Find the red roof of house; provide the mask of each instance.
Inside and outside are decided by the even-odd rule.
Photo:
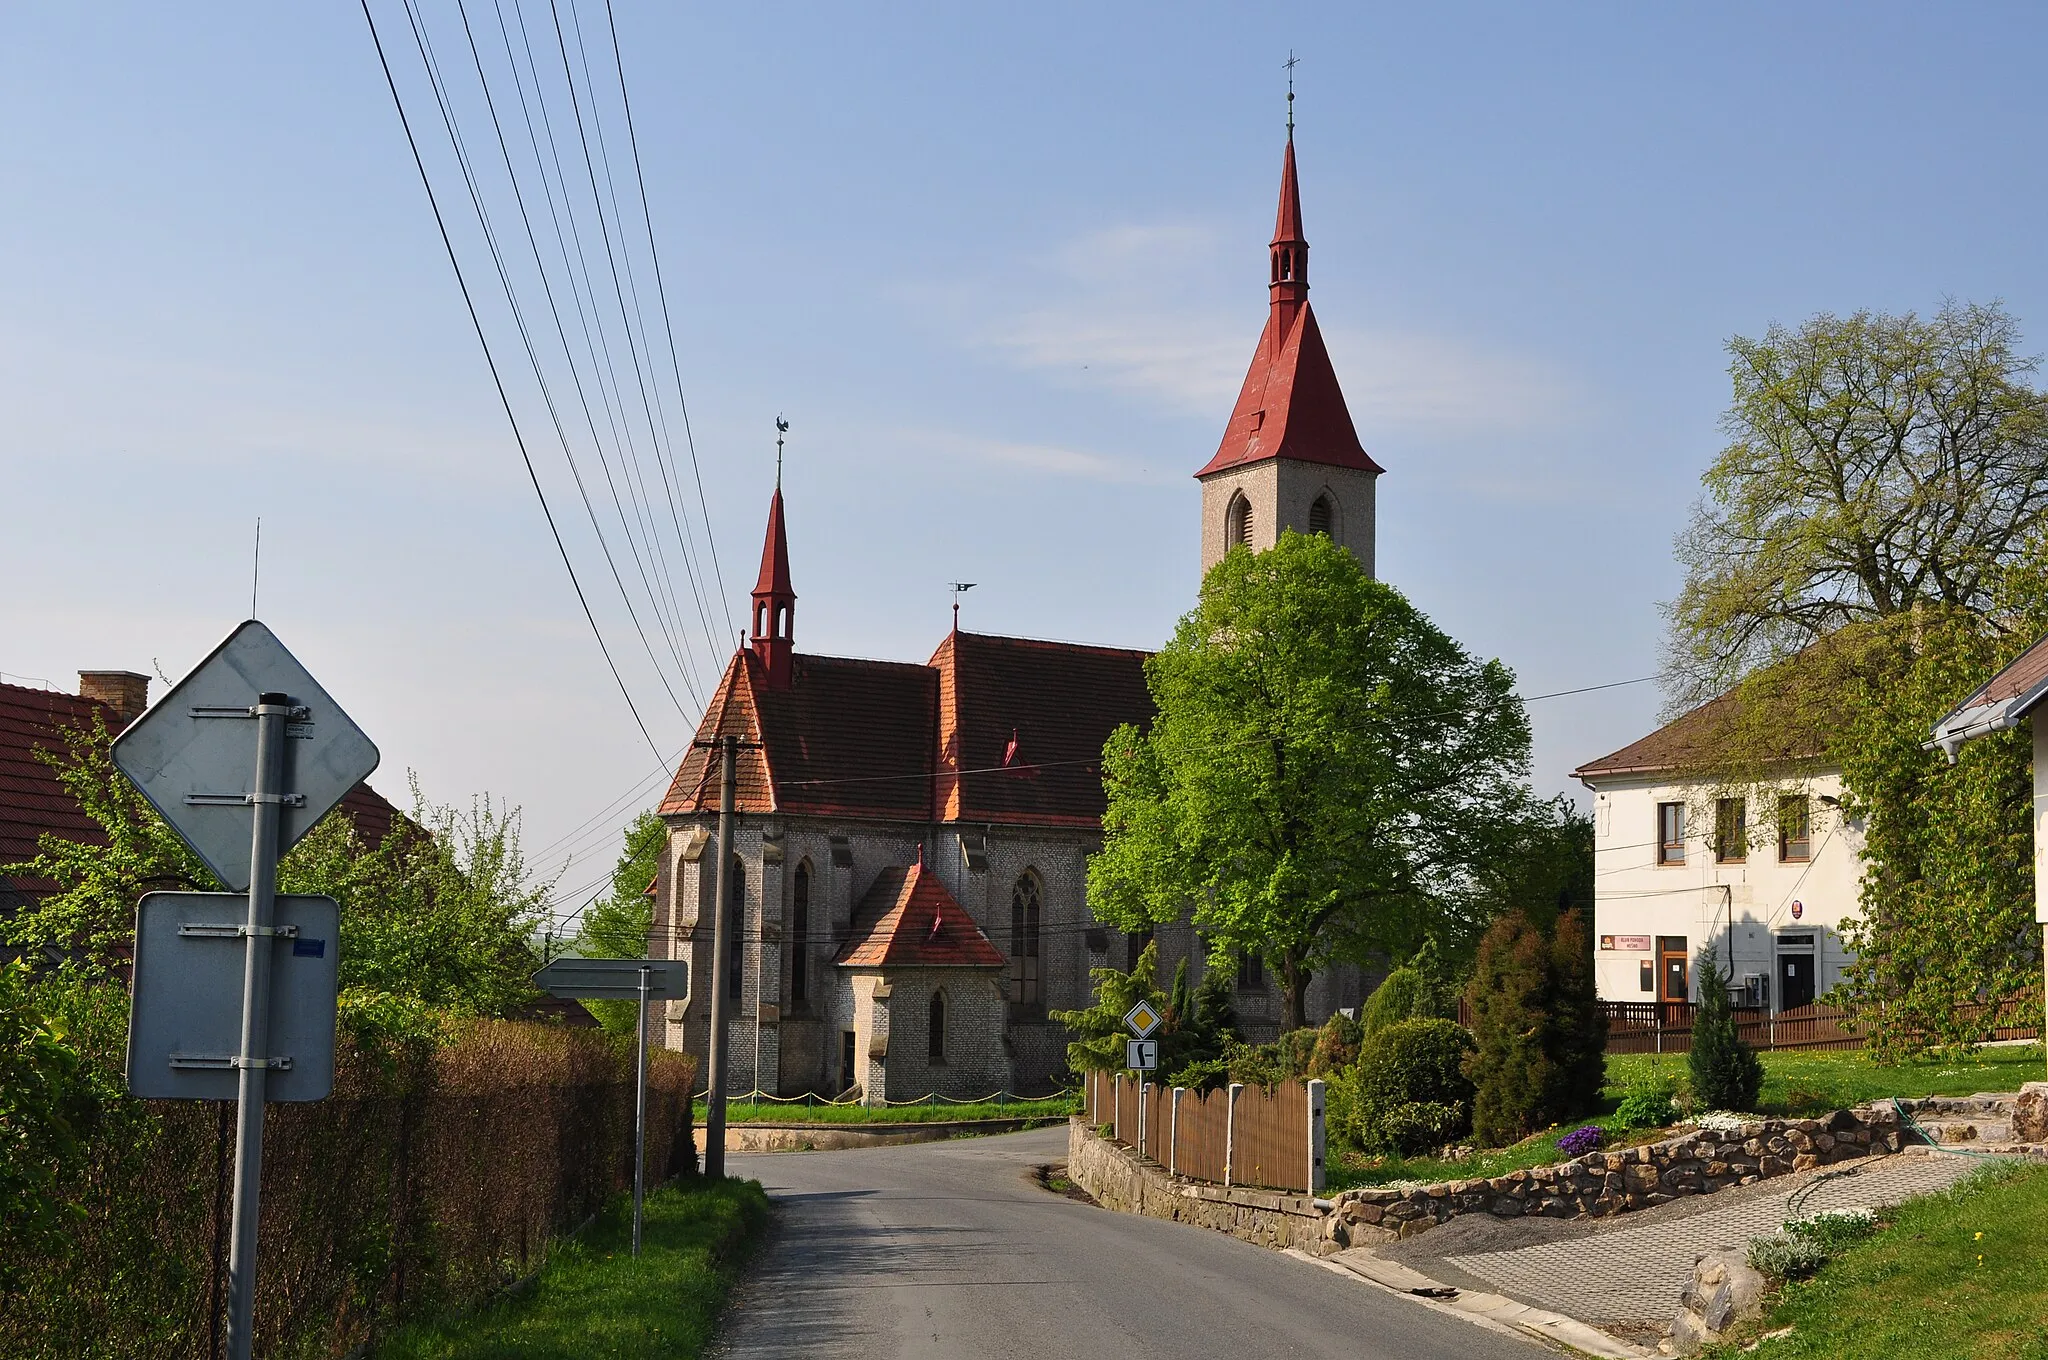
[[[850,967],[951,967],[1002,968],[1006,960],[921,859],[910,867],[884,868],[855,913],[852,938],[835,961]]]
[[[740,752],[735,804],[738,810],[910,821],[983,821],[1096,828],[1104,807],[1098,758],[1108,734],[1125,721],[1148,726],[1154,710],[1143,677],[1143,651],[954,632],[924,665],[797,654],[789,689],[768,689],[762,659],[748,648],[735,653],[698,729],[700,743],[731,733],[760,747]],[[659,811],[670,816],[716,812],[720,798],[719,773],[713,749],[698,745],[686,754]]]
[[[63,732],[91,728],[95,714],[106,715],[110,732],[122,730],[107,704],[77,695],[0,683],[0,866],[25,862],[37,853],[39,838],[45,833],[93,845],[105,841],[100,827],[81,808],[37,751],[68,752],[71,748]],[[381,841],[402,814],[366,784],[359,784],[345,796],[340,807],[355,818],[359,833],[372,844]],[[43,893],[55,886],[43,880],[0,874],[0,886],[28,893]]]

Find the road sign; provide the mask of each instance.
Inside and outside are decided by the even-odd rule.
[[[114,763],[135,782],[154,807],[230,890],[245,891],[250,885],[252,780],[257,744],[256,703],[263,694],[282,694],[289,700],[278,822],[278,854],[282,854],[378,765],[378,749],[263,624],[250,619],[113,742]]]
[[[1163,1022],[1163,1018],[1149,1002],[1141,1000],[1124,1016],[1124,1023],[1139,1039],[1147,1039]]]
[[[1126,1067],[1141,1072],[1155,1070],[1158,1065],[1158,1041],[1146,1039],[1127,1040],[1126,1051]]]
[[[137,916],[127,1067],[130,1094],[144,1098],[235,1100],[238,1094],[245,956],[247,898],[244,894],[152,893],[142,898]],[[269,1060],[265,1101],[299,1102],[326,1099],[333,1085],[339,941],[337,903],[323,896],[277,896],[272,921],[267,1051],[256,1056]]]
[[[639,1002],[636,1035],[635,1146],[632,1252],[636,1258],[640,1253],[642,1236],[648,1021],[648,1009],[651,1001],[685,997],[688,989],[688,964],[683,960],[583,958],[567,957],[550,962],[532,976],[535,985],[557,997],[591,999],[631,999]]]
[[[688,963],[682,960],[622,959],[566,957],[554,960],[532,976],[533,985],[559,998],[640,1000],[640,970],[648,971],[647,1000],[680,999],[688,990]]]

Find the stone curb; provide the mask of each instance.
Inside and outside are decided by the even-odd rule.
[[[1657,1354],[1630,1345],[1576,1320],[1495,1294],[1462,1290],[1444,1285],[1405,1266],[1373,1257],[1368,1253],[1348,1251],[1328,1259],[1290,1248],[1285,1255],[1348,1277],[1445,1314],[1518,1338],[1531,1337],[1607,1360],[1644,1360]]]

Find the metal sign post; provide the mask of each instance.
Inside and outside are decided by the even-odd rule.
[[[1145,1073],[1156,1067],[1158,1043],[1150,1038],[1163,1022],[1163,1017],[1147,1000],[1139,1000],[1124,1017],[1124,1023],[1137,1038],[1127,1042],[1127,1065],[1137,1073],[1137,1151],[1144,1156],[1147,1113],[1145,1101]]]
[[[312,955],[313,939],[273,924],[277,859],[378,765],[377,749],[262,623],[250,619],[113,743],[112,758],[176,832],[230,889],[247,892],[237,1045],[233,1054],[179,1052],[180,1026],[220,997],[190,994],[202,971],[160,979],[168,953],[142,948],[149,920],[167,913],[146,905],[139,913],[129,1057],[131,1089],[144,1090],[169,1079],[173,1098],[204,1098],[208,1081],[180,1088],[177,1073],[235,1072],[237,1111],[227,1341],[228,1360],[249,1360],[252,1351],[263,1135],[269,1071],[290,1072],[294,1055],[278,1052],[272,1035],[273,965],[280,939],[293,941],[293,957],[321,957],[324,969],[293,969],[290,978],[326,988],[311,1000],[325,1006],[325,1082],[331,1085],[334,959],[327,957],[327,934]],[[229,923],[183,922],[178,937],[229,938]],[[325,1098],[326,1085],[316,1081],[293,1094],[300,1099]],[[148,1063],[167,1040],[169,1077]],[[299,1031],[319,1035],[320,1014]],[[147,998],[162,999],[169,1011],[140,1004]],[[166,1013],[187,1018],[159,1026]]]
[[[650,1001],[684,997],[688,990],[688,964],[682,960],[567,958],[552,961],[532,976],[533,984],[552,995],[572,999],[635,999],[638,1003],[636,1054],[633,1255],[640,1255],[644,1190],[647,1051],[647,1036]]]

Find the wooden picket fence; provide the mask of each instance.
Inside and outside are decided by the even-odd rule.
[[[1287,1081],[1270,1090],[1242,1084],[1204,1093],[1146,1082],[1141,1103],[1138,1083],[1126,1073],[1090,1072],[1083,1087],[1085,1119],[1093,1126],[1108,1126],[1112,1137],[1182,1177],[1215,1183],[1314,1193],[1322,1190],[1324,1133],[1320,1116],[1321,1082]]]

